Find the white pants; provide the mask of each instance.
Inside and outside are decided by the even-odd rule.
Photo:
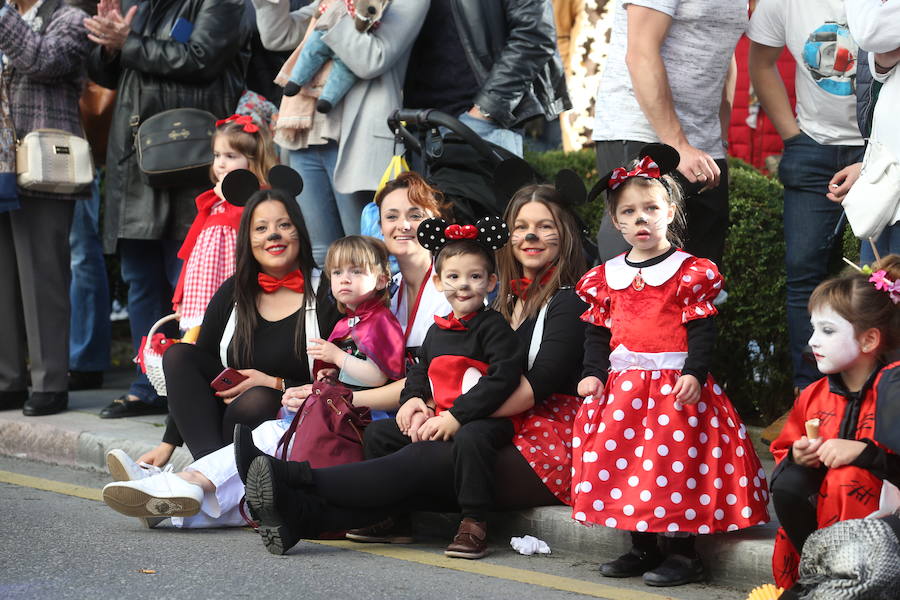
[[[242,526],[246,524],[240,513],[239,504],[244,495],[244,486],[237,472],[233,443],[192,462],[185,470],[199,472],[212,482],[216,488],[213,493],[205,493],[199,514],[189,517],[174,517],[170,520],[175,527],[196,528]],[[261,451],[274,456],[279,441],[286,431],[291,422],[291,418],[267,421],[252,431],[253,442]]]

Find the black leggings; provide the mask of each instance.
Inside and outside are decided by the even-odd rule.
[[[440,511],[459,511],[454,483],[454,466],[452,442],[416,442],[390,455],[357,463],[313,470],[314,485],[310,491],[338,509],[363,509],[371,512],[373,522],[385,514],[407,512],[417,510]],[[509,444],[499,451],[495,465],[495,505],[498,509],[507,510],[561,504],[544,484],[513,445]]]
[[[258,386],[251,388],[226,405],[210,386],[210,382],[224,369],[218,358],[191,344],[176,344],[167,350],[163,357],[163,366],[166,378],[169,413],[180,435],[180,439],[172,439],[174,433],[167,430],[164,441],[175,443],[183,440],[195,460],[219,449],[232,442],[234,426],[239,423],[255,428],[262,423],[275,417],[281,405],[282,392],[271,388]]]
[[[806,540],[818,527],[816,507],[809,499],[818,493],[827,472],[825,468],[809,468],[790,462],[776,472],[770,486],[775,510],[782,527],[798,553],[801,554]]]

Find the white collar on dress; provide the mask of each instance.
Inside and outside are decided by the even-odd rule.
[[[684,251],[678,250],[657,265],[640,269],[628,265],[625,261],[626,252],[604,263],[606,281],[609,288],[617,290],[624,289],[631,285],[636,275],[640,272],[643,279],[646,284],[656,287],[663,284],[676,274],[684,261],[692,256]]]

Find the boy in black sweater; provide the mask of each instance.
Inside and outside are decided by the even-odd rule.
[[[507,226],[501,219],[482,219],[474,226],[448,225],[440,219],[430,219],[419,225],[418,236],[421,244],[436,254],[434,284],[446,296],[454,312],[444,317],[437,316],[419,351],[418,362],[409,368],[396,421],[387,421],[368,427],[365,437],[366,459],[386,455],[416,441],[453,441],[456,494],[463,518],[457,534],[445,553],[448,557],[481,558],[486,554],[486,516],[493,503],[493,470],[497,450],[511,441],[514,431],[510,419],[490,417],[521,383],[523,361],[519,339],[502,316],[484,305],[486,296],[496,287],[497,279],[494,252],[508,240]],[[365,535],[351,536],[351,540],[370,541]]]

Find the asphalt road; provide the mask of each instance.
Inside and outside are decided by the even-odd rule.
[[[99,490],[109,479],[101,474],[0,457],[0,599],[38,598],[67,599],[106,598],[211,598],[396,599],[473,600],[483,598],[554,600],[590,598],[613,600],[743,600],[744,593],[713,586],[697,585],[666,589],[647,588],[637,580],[605,580],[596,573],[598,558],[556,552],[548,557],[523,557],[496,543],[493,555],[479,561],[445,559],[442,554],[444,539],[411,546],[356,545],[347,542],[301,543],[286,556],[270,556],[252,531],[246,528],[205,530],[143,529],[137,520],[119,515],[99,501]]]

